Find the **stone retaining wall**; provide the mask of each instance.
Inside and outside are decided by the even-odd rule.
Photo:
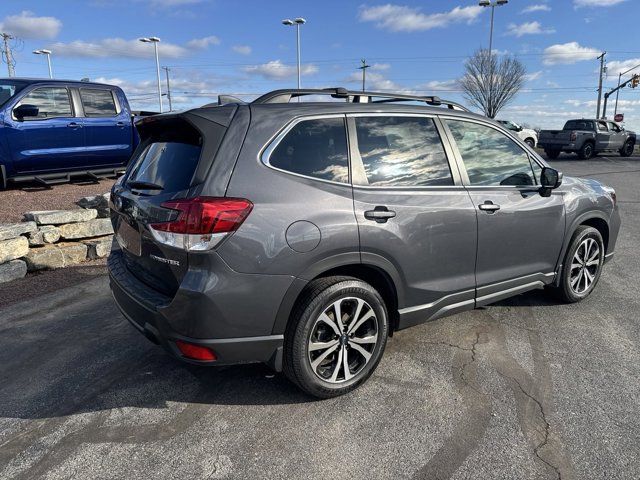
[[[0,224],[0,283],[6,282],[24,277],[28,272],[46,269],[62,268],[89,260],[103,258],[109,255],[113,238],[113,231],[109,217],[108,194],[82,198],[77,203],[80,208],[71,210],[37,211],[25,213],[23,223]]]

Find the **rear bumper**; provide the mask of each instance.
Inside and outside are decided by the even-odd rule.
[[[175,300],[161,294],[141,282],[128,271],[121,258],[121,252],[116,248],[109,259],[110,286],[115,302],[125,318],[139,331],[154,343],[160,345],[173,356],[189,363],[201,365],[224,365],[244,363],[265,363],[277,371],[282,370],[282,357],[283,335],[264,335],[241,337],[209,338],[195,338],[178,331],[173,324],[175,319],[171,317],[177,310],[171,307]],[[177,347],[175,342],[179,340],[214,350],[217,359],[213,361],[199,361],[184,357]],[[208,316],[196,320],[200,322],[209,323],[216,322],[216,318]],[[183,319],[177,319],[179,324],[183,324]],[[273,325],[272,318],[266,322]]]

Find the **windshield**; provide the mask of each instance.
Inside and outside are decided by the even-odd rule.
[[[0,106],[4,105],[8,101],[28,84],[25,82],[6,80],[0,80]]]

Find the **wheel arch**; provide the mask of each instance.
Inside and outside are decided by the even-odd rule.
[[[283,334],[286,330],[291,314],[308,285],[314,280],[331,276],[347,276],[359,279],[369,284],[379,292],[386,304],[390,322],[389,334],[397,329],[399,320],[398,307],[402,292],[398,290],[400,283],[397,271],[391,271],[373,263],[364,263],[360,261],[349,261],[343,257],[341,261],[332,257],[331,261],[322,261],[320,265],[315,265],[308,269],[303,276],[296,278],[286,293],[281,303],[274,323],[273,334]]]

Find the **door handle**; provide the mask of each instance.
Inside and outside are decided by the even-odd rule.
[[[388,219],[397,216],[395,211],[388,210],[388,208],[384,206],[377,206],[372,210],[364,211],[364,215],[366,219],[375,221],[378,223],[385,223]]]
[[[493,202],[489,201],[485,201],[484,203],[479,205],[478,208],[481,210],[485,211],[490,214],[492,214],[496,211],[500,209],[500,205],[493,204]]]
[[[125,126],[125,123],[123,122],[118,122],[117,121],[116,126],[121,127],[121,128]]]
[[[82,125],[76,122],[70,122],[67,126],[70,128],[75,128],[73,129],[81,128],[82,126]]]

